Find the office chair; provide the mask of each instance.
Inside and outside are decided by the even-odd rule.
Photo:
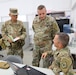
[[[3,57],[4,62],[5,61],[8,61],[18,63],[22,64],[23,62],[20,56],[16,55],[9,55],[5,57]]]

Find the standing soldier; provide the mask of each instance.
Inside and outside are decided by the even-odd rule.
[[[38,17],[37,15],[33,21],[33,23],[32,27],[35,34],[34,35],[34,43],[35,47],[33,51],[33,58],[32,65],[35,66],[39,66],[39,61],[40,63],[41,56],[43,52],[50,51],[52,47],[52,41],[54,37],[55,34],[60,31],[57,23],[54,19],[53,17],[45,15],[47,14],[46,7],[43,5],[39,5],[37,9],[38,15]],[[43,59],[43,67],[45,68],[49,67],[51,63],[50,62],[50,58],[48,55],[44,61]]]
[[[5,44],[8,49],[8,53],[6,54],[11,55],[17,55],[21,56],[22,59],[23,57],[23,49],[22,48],[25,43],[26,31],[25,27],[23,26],[23,22],[22,22],[18,20],[17,21],[18,15],[18,10],[15,8],[10,8],[10,12],[9,15],[11,18],[11,19],[5,22],[3,26],[2,24],[2,30],[1,28],[2,34],[2,38]]]

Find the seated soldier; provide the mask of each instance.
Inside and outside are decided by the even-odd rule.
[[[55,74],[56,75],[60,75],[60,72],[63,72],[64,75],[74,75],[73,67],[73,63],[71,54],[69,48],[67,46],[69,42],[69,36],[65,33],[57,33],[54,38],[53,40],[54,44],[57,49],[54,51],[49,51],[42,54],[42,58],[44,58],[48,55],[46,54],[52,54],[54,58],[52,64],[53,65],[50,65],[49,69],[52,69]]]

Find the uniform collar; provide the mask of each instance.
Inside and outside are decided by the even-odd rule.
[[[14,23],[10,20],[9,23],[10,24]],[[19,24],[18,19],[16,23],[17,24]]]

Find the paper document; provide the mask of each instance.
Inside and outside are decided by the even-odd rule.
[[[19,37],[18,37],[14,39],[13,40],[14,43],[15,41],[19,40]]]

